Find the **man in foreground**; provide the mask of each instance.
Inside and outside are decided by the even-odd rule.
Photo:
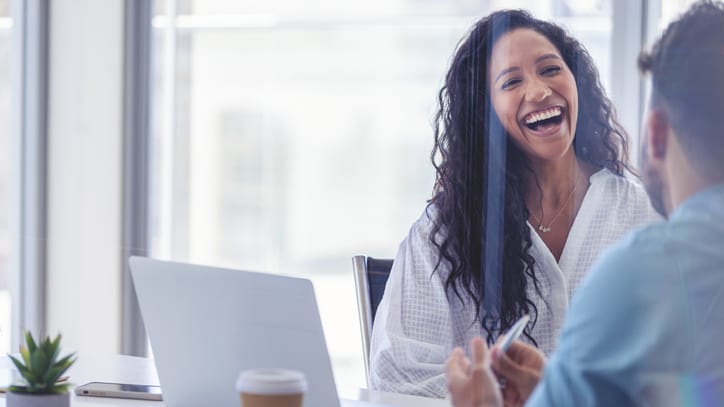
[[[586,282],[573,298],[556,351],[548,362],[541,380],[544,360],[534,348],[518,342],[504,355],[494,346],[491,355],[482,340],[477,338],[471,343],[472,363],[459,348],[452,353],[447,366],[448,383],[453,405],[457,407],[500,406],[505,398],[506,405],[549,406],[623,406],[630,405],[675,406],[711,406],[724,404],[724,328],[720,318],[724,313],[724,3],[701,0],[668,27],[649,55],[642,55],[639,60],[641,71],[651,73],[652,89],[649,110],[644,119],[641,156],[644,182],[654,207],[669,219],[634,232],[608,250],[593,268]],[[507,382],[502,393],[490,365]]]

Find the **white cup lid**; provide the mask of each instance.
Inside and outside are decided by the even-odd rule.
[[[304,374],[298,371],[281,369],[254,369],[241,372],[236,383],[236,391],[254,394],[292,394],[305,392],[307,388],[307,383]]]

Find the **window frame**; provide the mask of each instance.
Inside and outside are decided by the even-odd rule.
[[[13,176],[10,182],[11,238],[16,248],[10,255],[9,267],[11,279],[12,326],[11,347],[15,350],[21,342],[22,332],[28,330],[39,336],[45,335],[46,323],[46,239],[42,238],[47,235],[47,190],[48,52],[48,35],[49,5],[48,0],[15,0],[11,3],[13,58],[12,74],[13,126],[11,138]]]
[[[121,293],[121,353],[138,356],[148,356],[147,337],[129,267],[128,260],[131,255],[148,255],[149,235],[149,168],[150,152],[149,118],[151,113],[150,108],[151,28],[152,1],[142,0],[127,0],[125,4],[124,29],[124,71],[123,142],[122,241],[121,268],[122,272]]]

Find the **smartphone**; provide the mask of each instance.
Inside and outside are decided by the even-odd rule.
[[[117,383],[97,382],[91,382],[75,388],[75,394],[79,396],[87,396],[106,397],[119,398],[136,399],[160,401],[162,400],[161,386]]]

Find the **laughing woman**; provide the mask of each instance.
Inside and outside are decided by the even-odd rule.
[[[597,70],[585,48],[557,25],[535,19],[524,11],[500,11],[480,20],[458,47],[440,93],[433,154],[437,176],[433,197],[399,248],[374,325],[372,337],[370,383],[372,389],[444,398],[448,393],[443,373],[445,360],[455,346],[464,347],[478,334],[493,341],[525,313],[532,316],[522,338],[547,354],[552,351],[571,296],[598,254],[630,229],[658,218],[641,186],[627,178],[627,139],[600,84]],[[482,252],[487,198],[483,183],[486,168],[501,175],[505,181],[502,262],[502,290],[499,319],[491,318],[481,307],[485,291]],[[508,144],[505,168],[486,164],[486,144],[495,129],[501,129]]]

